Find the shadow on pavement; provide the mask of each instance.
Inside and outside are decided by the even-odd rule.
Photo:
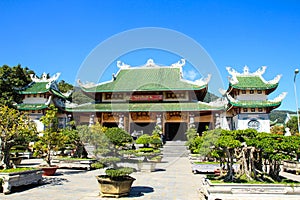
[[[154,192],[154,189],[152,187],[144,186],[133,186],[132,188],[131,186],[131,190],[129,196],[130,197],[137,197],[144,196],[144,193],[150,193]]]

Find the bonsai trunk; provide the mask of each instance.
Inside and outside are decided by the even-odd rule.
[[[13,167],[11,163],[10,162],[10,148],[11,148],[9,144],[2,142],[2,144],[0,146],[2,146],[1,151],[1,165],[5,168],[3,169],[8,169]]]
[[[51,149],[50,151],[51,148],[49,143],[47,148],[49,149],[47,151],[45,160],[48,166],[51,166]]]

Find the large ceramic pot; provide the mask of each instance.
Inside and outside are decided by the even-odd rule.
[[[113,178],[113,179],[105,175],[99,175],[101,176],[96,176],[97,181],[98,180],[100,191],[100,196],[105,197],[114,197],[119,198],[117,197],[125,196],[129,195],[132,184],[135,180],[136,179],[130,176],[125,176]]]
[[[48,166],[42,166],[44,167],[39,167],[43,170],[43,174],[41,175],[46,176],[53,176],[58,168],[58,166],[52,166],[46,167]]]

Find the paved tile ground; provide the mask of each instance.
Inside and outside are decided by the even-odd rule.
[[[172,199],[185,200],[200,199],[199,191],[199,187],[201,183],[201,175],[195,175],[192,173],[191,166],[187,156],[187,151],[182,142],[172,142],[165,146],[163,152],[164,155],[162,163],[157,164],[155,172],[148,173],[146,172],[138,172],[131,174],[136,180],[134,183],[129,197],[118,198],[120,199],[140,199],[167,200]],[[44,182],[42,185],[34,186],[19,187],[14,189],[13,193],[8,195],[0,194],[0,200],[47,200],[49,199],[54,200],[88,200],[109,199],[107,198],[100,198],[98,186],[95,176],[103,172],[103,170],[94,170],[90,171],[78,170],[58,169],[56,175],[51,177],[44,177]],[[25,160],[27,163],[38,164],[40,160]]]

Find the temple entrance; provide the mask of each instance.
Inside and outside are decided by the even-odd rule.
[[[182,122],[180,123],[165,123],[165,136],[167,141],[178,141],[176,140],[182,141],[186,141],[187,139],[185,134],[187,129],[187,123]]]
[[[113,122],[106,122],[101,125],[104,127],[110,128],[117,127],[118,127],[118,124]]]
[[[132,122],[134,123],[130,123],[130,134],[134,133],[134,132],[138,134],[139,137],[142,134],[147,134],[151,135],[153,130],[154,130],[156,123],[136,123]]]
[[[201,134],[199,135],[201,136],[203,131],[210,130],[209,127],[210,129],[210,122],[200,122],[196,125],[198,126],[197,129],[197,133]]]

